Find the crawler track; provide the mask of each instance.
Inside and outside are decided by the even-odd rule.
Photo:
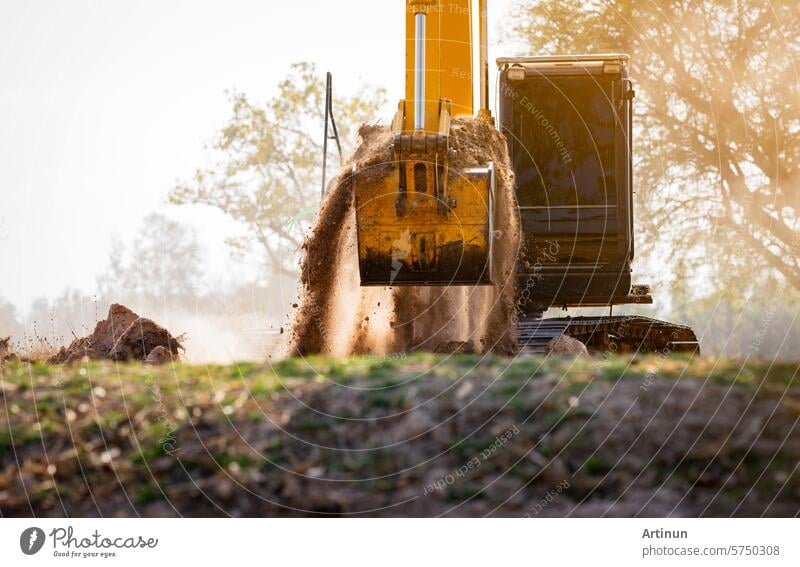
[[[539,319],[525,318],[519,321],[517,331],[519,354],[544,354],[547,343],[553,338],[562,334],[575,338],[586,344],[590,352],[650,353],[657,352],[699,352],[699,345],[696,335],[690,327],[641,316],[609,316],[607,317],[575,317]]]

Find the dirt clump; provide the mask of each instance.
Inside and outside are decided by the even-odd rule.
[[[304,243],[301,274],[300,307],[296,313],[290,345],[290,354],[298,356],[317,353],[341,355],[373,353],[384,354],[419,350],[430,351],[440,350],[442,345],[471,345],[469,350],[509,355],[515,352],[515,266],[521,243],[518,210],[514,189],[514,179],[505,139],[489,120],[481,118],[457,118],[451,125],[450,148],[454,150],[450,165],[452,174],[464,169],[494,163],[496,190],[494,197],[492,286],[463,286],[429,287],[421,286],[361,287],[358,269],[353,170],[357,170],[360,183],[384,179],[393,173],[392,132],[387,126],[362,126],[359,132],[360,142],[355,152],[331,184],[312,232]]]
[[[586,345],[580,341],[571,337],[564,335],[559,335],[548,342],[544,350],[548,356],[553,355],[559,356],[586,357],[590,356]]]
[[[171,360],[171,353],[164,346],[160,345],[154,348],[147,356],[144,363],[158,365],[163,364]]]
[[[180,357],[179,352],[183,350],[180,337],[174,337],[165,329],[150,319],[144,318],[121,304],[112,304],[106,319],[98,322],[93,332],[87,336],[75,339],[68,347],[63,347],[53,356],[48,359],[48,363],[59,364],[81,361],[85,356],[90,359],[131,360],[146,361],[154,350],[161,348],[155,356],[167,354],[169,359],[178,361]]]
[[[11,337],[6,337],[1,339],[0,340],[0,361],[9,360],[16,360],[16,356],[13,352],[11,345]]]

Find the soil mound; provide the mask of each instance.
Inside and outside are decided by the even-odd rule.
[[[172,356],[165,357],[163,352],[159,351],[159,356],[153,358],[164,362],[168,359],[179,360],[179,351],[184,350],[179,338],[173,337],[168,331],[150,319],[143,318],[123,305],[113,304],[110,308],[106,319],[98,322],[92,334],[75,340],[67,347],[62,347],[58,353],[50,358],[48,362],[54,364],[68,363],[80,360],[84,357],[91,359],[132,360],[145,361],[152,352],[160,347]]]
[[[505,140],[490,121],[480,118],[459,118],[452,122],[450,145],[455,152],[450,165],[455,170],[494,163],[496,179],[492,269],[494,286],[412,287],[360,287],[357,259],[353,180],[351,173],[354,167],[359,171],[359,180],[381,179],[392,173],[391,129],[381,126],[362,126],[358,148],[333,181],[324,201],[315,226],[303,247],[300,306],[294,322],[290,350],[291,355],[322,353],[340,355],[372,353],[383,354],[413,351],[447,351],[452,344],[465,345],[458,351],[490,352],[509,355],[515,351],[515,265],[521,244],[518,211],[514,190],[514,180]]]

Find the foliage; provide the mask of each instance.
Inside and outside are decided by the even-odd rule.
[[[278,86],[278,94],[264,104],[253,103],[243,92],[231,94],[232,116],[212,146],[216,159],[213,166],[199,168],[191,180],[178,184],[170,194],[170,201],[177,204],[199,204],[215,207],[246,228],[245,238],[230,239],[231,244],[241,249],[250,249],[254,244],[265,255],[272,270],[294,275],[296,271],[296,258],[281,250],[297,250],[301,245],[309,214],[319,201],[321,175],[324,90],[324,84],[315,66],[308,63],[293,64],[287,77]],[[375,118],[385,100],[384,91],[377,89],[365,88],[350,98],[335,98],[334,110],[345,153],[350,150],[356,129],[361,123]],[[334,158],[329,162],[334,169],[339,162]]]
[[[678,296],[673,295],[673,303],[676,307],[672,315],[674,319],[691,325],[700,337],[703,356],[733,356],[747,360],[791,360],[797,358],[797,347],[800,343],[800,291],[782,285],[774,279],[762,280],[759,290],[742,295],[736,287],[718,290],[704,297]],[[763,289],[773,290],[768,294],[761,293]]]
[[[698,1],[672,0],[610,2],[599,0],[572,3],[549,0],[518,0],[513,37],[526,41],[534,53],[576,53],[629,52],[632,56],[632,73],[638,89],[635,132],[637,221],[650,245],[668,240],[674,252],[673,258],[682,257],[691,271],[710,263],[718,280],[715,287],[742,285],[755,270],[769,269],[795,288],[800,290],[800,138],[800,83],[793,62],[800,54],[800,14],[794,1],[750,2],[739,0]]]

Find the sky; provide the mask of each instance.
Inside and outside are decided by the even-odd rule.
[[[255,100],[268,99],[293,62],[310,61],[334,74],[336,91],[346,95],[365,83],[386,88],[393,106],[403,94],[404,0],[314,0],[287,2],[236,0],[136,0],[4,0],[0,5],[0,264],[0,297],[24,309],[37,297],[55,297],[68,287],[91,293],[106,267],[113,236],[129,243],[144,215],[157,210],[198,228],[208,260],[209,280],[238,277],[222,240],[237,229],[220,214],[199,207],[177,208],[166,204],[166,195],[178,180],[189,178],[196,167],[209,164],[208,146],[230,113],[227,91],[240,90]],[[508,14],[512,0],[489,0],[490,59],[514,53],[496,46],[496,32]],[[388,107],[383,118],[389,121],[392,110]]]

